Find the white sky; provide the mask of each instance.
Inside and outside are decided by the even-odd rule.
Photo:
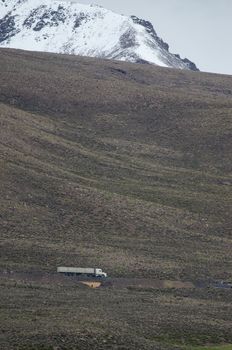
[[[173,53],[179,53],[182,58],[186,57],[196,63],[200,70],[205,71],[223,73],[232,75],[232,0],[131,0],[79,0],[76,2],[88,4],[98,4],[119,13],[129,15],[135,15],[141,18],[151,21],[158,35],[170,45],[170,51]]]

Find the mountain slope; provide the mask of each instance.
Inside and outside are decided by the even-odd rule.
[[[196,276],[227,276],[231,271],[223,268],[224,258],[216,263],[221,255],[225,257],[230,253],[230,236],[231,210],[229,201],[231,178],[231,77],[172,70],[157,67],[68,56],[15,51],[0,49],[1,157],[4,170],[1,174],[1,213],[5,213],[1,233],[6,239],[6,246],[9,238],[23,242],[26,236],[33,243],[35,233],[40,247],[36,254],[32,251],[29,265],[34,268],[40,264],[39,251],[43,251],[46,244],[58,244],[58,251],[54,252],[52,247],[46,265],[49,270],[61,261],[60,249],[63,241],[82,246],[90,239],[94,247],[85,262],[78,254],[73,262],[71,257],[64,255],[65,263],[91,265],[93,260],[115,274],[134,274],[192,278]],[[202,257],[206,248],[211,260],[202,268]],[[21,256],[18,261],[12,255],[9,264],[20,266]],[[128,255],[127,263],[117,259],[114,252],[117,246],[117,257]],[[96,254],[100,250],[105,250],[104,256]],[[134,253],[138,263],[134,266]],[[20,249],[30,249],[20,244]],[[52,228],[53,236],[48,234]],[[110,259],[112,253],[115,259]]]
[[[134,62],[147,62],[166,67],[171,67],[185,69],[197,70],[196,65],[187,59],[182,60],[178,55],[174,55],[169,52],[168,45],[161,40],[157,35],[151,23],[141,20],[134,16],[130,17],[124,16],[94,5],[86,5],[69,2],[53,0],[10,0],[8,1],[0,0],[0,47],[16,48],[30,50],[72,54],[85,56],[106,58]]]
[[[170,288],[170,280],[178,281],[203,282],[232,279],[231,201],[232,197],[231,154],[232,77],[171,69],[116,61],[6,49],[0,49],[0,223],[1,245],[0,263],[1,349],[66,349],[187,350],[201,346],[232,344],[232,315],[231,290],[206,288],[182,289]],[[57,277],[54,273],[58,265],[71,266],[94,266],[102,268],[113,278],[134,279],[136,284],[95,290],[79,288],[73,279]],[[156,279],[162,279],[167,288],[157,289],[148,284]]]

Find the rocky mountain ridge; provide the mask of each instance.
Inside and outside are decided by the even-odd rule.
[[[152,63],[160,66],[192,70],[198,70],[195,64],[187,59],[183,59],[178,55],[173,54],[169,52],[169,45],[162,40],[157,34],[152,24],[135,16],[127,17],[129,16],[120,15],[96,5],[85,5],[72,2],[52,0],[0,0],[0,47],[24,49],[25,50],[61,53],[118,60],[139,63]]]

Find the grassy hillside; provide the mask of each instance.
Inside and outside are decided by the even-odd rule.
[[[33,272],[38,271],[54,272],[57,265],[84,266],[100,266],[113,277],[144,277],[190,281],[214,279],[232,280],[231,187],[232,76],[188,72],[151,66],[67,56],[6,50],[0,50],[0,189],[1,271]],[[146,349],[167,348],[169,343],[195,346],[213,343],[232,343],[231,306],[228,302],[228,292],[191,292],[189,298],[176,292],[132,291],[97,290],[97,302],[105,301],[101,312],[88,301],[96,296],[96,291],[69,290],[66,286],[59,287],[38,285],[28,290],[28,284],[2,280],[3,294],[7,305],[12,302],[6,312],[6,328],[3,339],[22,339],[17,343],[24,346],[24,333],[42,299],[48,303],[48,311],[38,316],[39,324],[36,331],[31,323],[28,346],[38,340],[53,345],[54,328],[57,320],[59,331],[67,338],[69,333],[72,340],[67,348],[79,349],[74,328],[86,339],[88,349],[88,332],[99,333],[100,340],[96,341],[96,348],[142,349],[142,343]],[[86,318],[74,320],[72,301],[80,294],[81,308],[88,308]],[[107,322],[112,339],[121,339],[118,344],[104,345],[102,332]],[[30,299],[28,310],[20,309],[16,318],[17,302],[21,304],[25,297]],[[144,331],[135,326],[141,315]],[[50,297],[57,305],[49,304]],[[68,312],[70,320],[64,319]],[[158,304],[162,311],[157,313]],[[98,320],[105,317],[103,324]],[[171,311],[171,319],[166,320]],[[124,303],[122,309],[118,305]]]

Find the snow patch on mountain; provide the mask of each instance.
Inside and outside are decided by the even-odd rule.
[[[16,48],[27,50],[70,54],[119,60],[133,62],[152,63],[161,66],[197,70],[197,68],[192,62],[187,59],[181,59],[179,55],[174,55],[169,52],[168,44],[164,43],[162,39],[158,37],[151,23],[140,19],[134,16],[129,17],[115,13],[96,5],[87,5],[71,2],[55,0],[0,0],[0,47]]]

